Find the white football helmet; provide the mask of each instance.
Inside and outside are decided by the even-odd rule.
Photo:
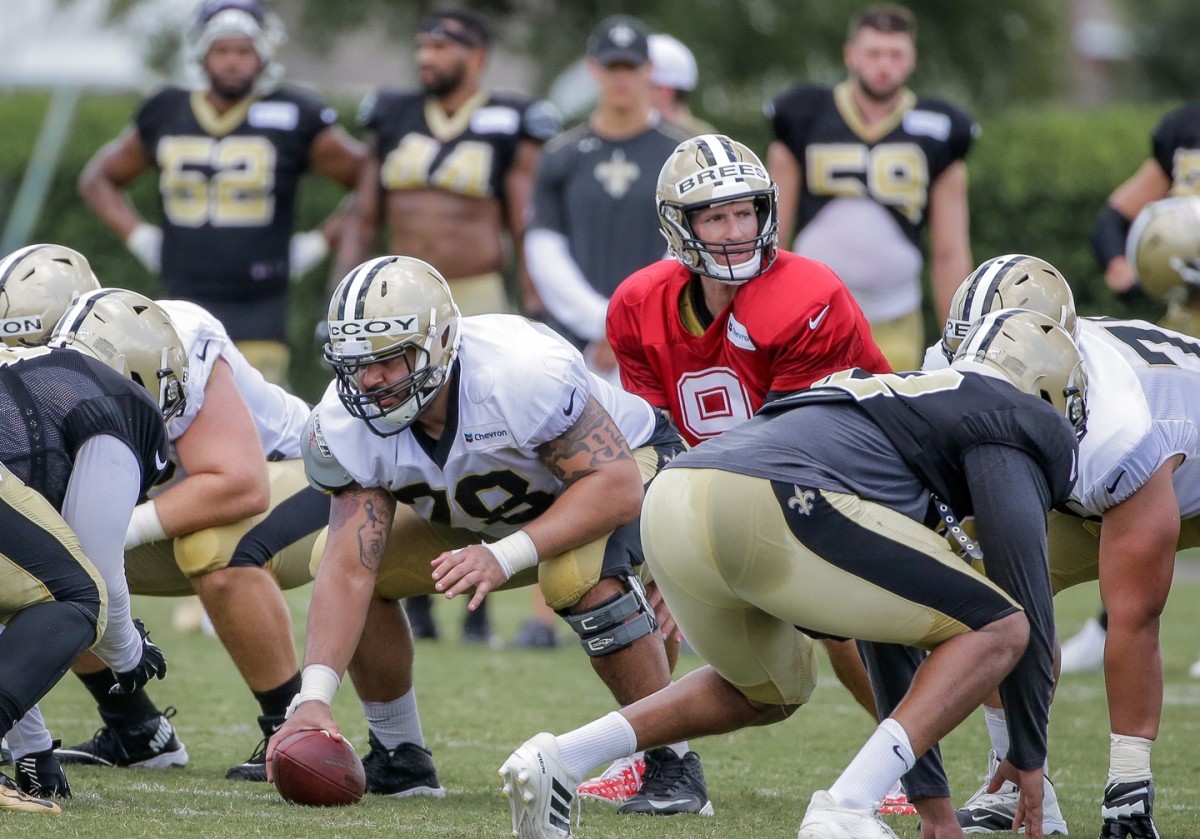
[[[364,420],[378,436],[390,436],[409,428],[447,380],[459,347],[461,314],[453,300],[448,283],[435,268],[421,260],[405,256],[386,256],[366,261],[350,271],[333,292],[328,311],[328,341],[324,349],[325,360],[334,368],[339,398],[351,415]],[[363,391],[359,382],[359,372],[368,365],[404,358],[409,372],[384,386]]]
[[[85,257],[73,249],[54,244],[35,244],[16,250],[0,261],[0,342],[13,347],[38,345],[60,318],[76,295],[101,288]]]
[[[286,30],[278,16],[257,0],[204,0],[199,6],[185,36],[185,41],[190,59],[203,77],[204,73],[203,60],[214,42],[222,38],[243,36],[251,38],[263,68],[255,83],[255,90],[262,95],[277,86],[283,75],[283,67],[275,60],[277,52],[287,40]]]
[[[1087,409],[1086,405],[1087,375],[1083,359],[1070,334],[1055,320],[1041,313],[1022,309],[995,310],[975,321],[959,346],[950,366],[960,370],[978,369],[979,365],[1001,374],[1021,391],[1040,397],[1051,404],[1068,419],[1080,439],[1086,431]]]
[[[1074,337],[1078,336],[1077,315],[1070,285],[1053,265],[1037,257],[1019,254],[1009,254],[990,259],[979,265],[960,285],[953,296],[941,343],[943,354],[950,360],[974,321],[992,311],[1010,308],[1019,308],[1038,312],[1055,320]]]
[[[51,332],[47,344],[52,347],[70,347],[93,357],[145,387],[156,400],[165,420],[171,420],[185,408],[188,361],[182,342],[168,315],[157,303],[136,292],[120,289],[103,288],[79,296],[67,310]]]
[[[1183,297],[1189,287],[1200,287],[1200,196],[1183,196],[1164,199],[1150,203],[1138,214],[1126,239],[1126,255],[1140,284],[1152,296],[1164,300]]]
[[[757,155],[746,146],[723,135],[695,136],[679,144],[664,164],[657,179],[656,202],[661,229],[668,242],[670,253],[690,270],[729,284],[741,284],[765,272],[773,263],[777,254],[777,216],[778,190]],[[753,200],[758,220],[758,234],[751,239],[725,243],[706,242],[696,238],[691,226],[691,213],[708,207],[745,199]],[[720,256],[728,260],[751,253],[751,258],[736,264],[719,264],[715,257]]]

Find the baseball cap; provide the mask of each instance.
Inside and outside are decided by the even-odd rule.
[[[651,76],[653,84],[678,90],[689,91],[695,89],[698,79],[697,63],[691,50],[679,40],[668,34],[653,34],[648,37],[649,54],[653,64]]]
[[[587,54],[600,64],[606,66],[616,63],[626,63],[636,66],[642,66],[649,61],[648,37],[646,28],[643,23],[635,18],[624,16],[614,16],[604,20],[595,28],[589,37],[587,45]]]

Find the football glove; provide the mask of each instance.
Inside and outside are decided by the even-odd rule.
[[[144,222],[137,225],[130,233],[125,242],[128,249],[150,273],[157,274],[161,268],[161,261],[163,237],[163,231],[157,226]]]
[[[163,679],[168,671],[165,657],[161,650],[150,638],[148,632],[140,619],[134,618],[133,623],[142,640],[142,655],[138,665],[131,670],[120,672],[113,671],[117,683],[109,689],[109,694],[131,694],[142,688],[153,678]]]

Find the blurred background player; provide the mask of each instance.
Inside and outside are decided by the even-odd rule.
[[[461,311],[467,315],[513,311],[502,273],[511,254],[517,262],[518,311],[531,316],[545,314],[520,257],[535,168],[544,142],[559,131],[558,115],[548,103],[517,94],[490,92],[481,84],[492,36],[484,18],[463,8],[441,8],[422,19],[416,53],[421,90],[413,91],[380,90],[364,100],[359,119],[374,138],[358,184],[354,214],[349,219],[333,275],[339,280],[374,251],[380,227],[384,227],[385,252],[413,256],[434,265],[451,283]],[[428,596],[417,596],[405,602],[416,638],[439,637]],[[475,643],[494,644],[486,607],[464,615],[463,640]]]
[[[299,180],[309,168],[350,189],[355,185],[364,155],[363,147],[335,124],[336,112],[307,91],[279,83],[283,71],[274,54],[286,37],[278,18],[256,0],[204,0],[186,34],[186,45],[205,78],[205,89],[164,88],[143,102],[128,129],[94,155],[79,178],[81,196],[153,274],[159,275],[168,297],[189,300],[207,308],[222,322],[248,360],[275,384],[286,382],[290,356],[287,328],[289,276],[313,266],[329,248],[321,231],[293,235]],[[139,216],[122,190],[150,168],[158,170],[161,228]]]
[[[163,472],[167,441],[164,420],[184,408],[186,364],[181,345],[166,315],[143,296],[125,292],[138,308],[130,311],[98,299],[101,320],[72,320],[72,328],[51,334],[52,349],[37,347],[0,350],[4,433],[0,434],[0,509],[5,519],[0,590],[0,736],[4,736],[62,676],[78,653],[90,648],[108,670],[115,691],[123,695],[166,673],[166,660],[139,621],[132,619],[122,560],[123,532],[139,496]],[[90,270],[81,255],[55,245],[35,245],[17,252],[0,264],[0,276],[60,275],[65,265],[86,283]],[[38,794],[70,797],[70,788],[51,756],[32,755],[16,764],[22,787]],[[58,805],[23,794],[11,780],[0,774],[0,811],[57,813]],[[109,296],[113,292],[93,291],[91,295]]]
[[[648,36],[648,48],[651,65],[651,104],[661,115],[664,120],[678,127],[691,136],[716,133],[716,128],[692,114],[688,101],[698,82],[698,70],[695,58],[690,49],[680,41],[669,34],[657,33]]]
[[[806,387],[826,374],[855,366],[876,373],[891,370],[872,338],[868,324],[849,291],[826,266],[777,249],[777,189],[757,156],[748,147],[723,135],[698,135],[678,145],[659,173],[656,201],[660,225],[671,256],[633,274],[616,289],[608,309],[607,334],[617,360],[623,386],[670,415],[686,441],[693,446],[749,419],[769,398]],[[826,642],[836,673],[872,717],[876,711],[869,682],[852,642]],[[579,787],[580,795],[618,802],[637,784],[627,761]]]
[[[922,312],[922,233],[928,225],[934,315],[940,321],[945,317],[953,291],[972,268],[969,240],[966,158],[976,129],[970,118],[956,107],[941,101],[918,96],[904,86],[916,64],[916,22],[910,11],[894,4],[870,7],[853,18],[843,55],[850,78],[831,89],[802,84],[785,92],[767,106],[775,138],[768,151],[768,167],[780,190],[780,231],[785,243],[796,229],[793,251],[829,264],[850,289],[871,323],[875,339],[895,370],[911,370],[919,367],[925,342]]]
[[[615,384],[618,380],[615,358],[605,336],[605,319],[609,298],[624,277],[662,258],[665,251],[655,217],[654,196],[658,170],[686,133],[664,121],[651,104],[652,84],[647,30],[641,21],[619,15],[602,21],[591,33],[587,43],[588,69],[599,88],[599,102],[585,123],[566,132],[548,144],[537,171],[533,201],[533,216],[524,242],[528,270],[551,316],[583,350],[589,368]]]

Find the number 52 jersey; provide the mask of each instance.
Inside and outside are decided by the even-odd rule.
[[[1087,433],[1080,443],[1079,476],[1068,506],[1085,516],[1098,516],[1131,496],[1173,455],[1183,453],[1186,458],[1171,478],[1183,519],[1200,514],[1200,436],[1196,427],[1200,412],[1200,341],[1144,321],[1101,318],[1081,318],[1078,344],[1089,376]]]

